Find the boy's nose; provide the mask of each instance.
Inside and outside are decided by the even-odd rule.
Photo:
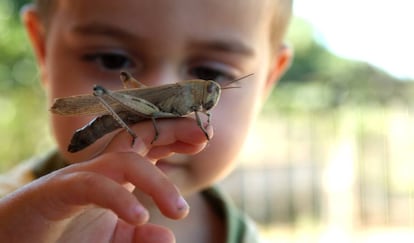
[[[164,68],[160,69],[155,69],[145,73],[146,74],[140,75],[140,78],[146,86],[158,86],[168,84],[175,83],[179,81],[179,75],[177,71],[171,68]]]

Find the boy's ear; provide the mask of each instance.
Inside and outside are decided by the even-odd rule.
[[[45,29],[43,24],[34,5],[28,4],[22,8],[21,13],[21,17],[32,46],[36,58],[40,69],[42,82],[46,80],[44,76],[45,74],[44,68],[45,64],[46,51],[45,47],[46,37]]]
[[[283,44],[280,48],[276,54],[274,59],[271,65],[269,74],[268,75],[265,89],[269,94],[273,87],[285,73],[287,71],[291,64],[293,59],[293,51],[289,45]]]

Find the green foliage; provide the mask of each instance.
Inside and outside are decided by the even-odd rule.
[[[0,49],[1,53],[0,58],[0,88],[4,90],[24,86],[32,86],[36,81],[37,83],[35,72],[35,64],[29,44],[26,37],[18,14],[18,10],[24,1],[2,1],[0,4]]]
[[[414,83],[407,80],[399,80],[376,68],[366,63],[347,60],[336,56],[326,50],[313,39],[311,27],[305,22],[299,19],[295,19],[292,24],[288,38],[295,50],[295,55],[293,63],[291,67],[271,94],[270,98],[264,109],[264,114],[270,114],[276,110],[280,110],[288,112],[302,112],[327,111],[338,108],[340,106],[382,106],[391,104],[400,103],[407,105],[412,105],[413,101]]]
[[[2,139],[0,141],[0,171],[4,170],[16,163],[34,154],[51,147],[51,140],[47,128],[46,120],[47,112],[45,98],[38,81],[35,61],[28,42],[22,27],[18,13],[20,7],[25,1],[1,1],[0,4],[0,102],[0,135]]]

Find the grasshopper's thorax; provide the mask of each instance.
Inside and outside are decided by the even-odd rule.
[[[218,103],[220,96],[221,92],[221,88],[219,84],[217,82],[209,80],[210,81],[206,81],[203,91],[202,108],[206,111],[211,109]]]

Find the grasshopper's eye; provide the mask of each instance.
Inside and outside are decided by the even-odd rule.
[[[219,93],[220,88],[219,85],[213,82],[210,82],[207,87],[206,89],[208,93],[214,93],[212,92]]]
[[[93,88],[93,94],[96,96],[100,96],[108,92],[101,86],[97,85],[96,84]]]
[[[104,70],[115,71],[123,69],[128,69],[132,68],[136,66],[134,62],[127,55],[118,53],[113,53],[107,52],[109,53],[102,53],[88,54],[84,56],[84,60],[94,62],[102,69]]]

